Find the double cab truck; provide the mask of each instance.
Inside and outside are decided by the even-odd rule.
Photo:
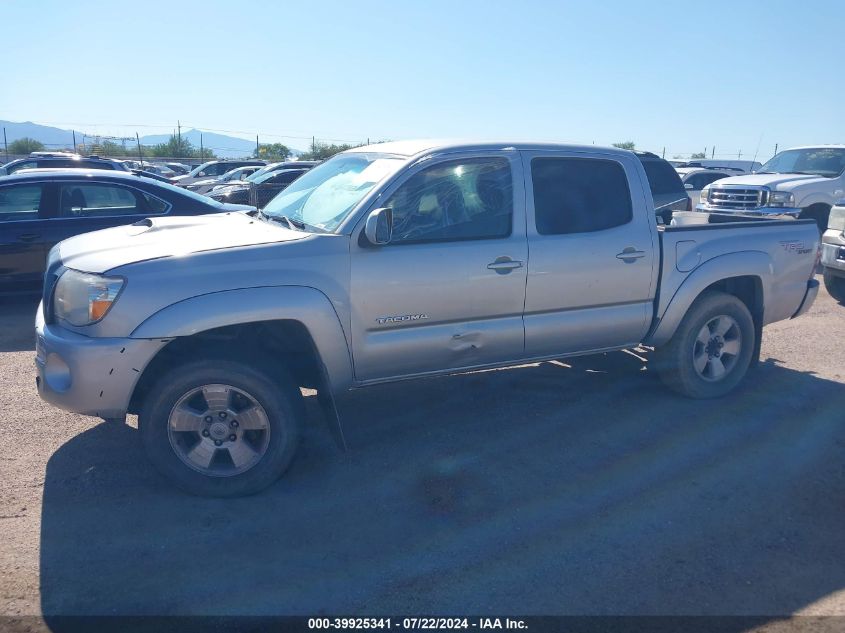
[[[700,203],[695,208],[700,211],[756,216],[814,219],[820,232],[826,231],[831,207],[845,197],[845,145],[822,145],[788,149],[777,154],[754,173],[722,179],[704,188],[700,195]]]
[[[230,496],[254,493],[274,482],[292,461],[305,411],[300,387],[314,388],[339,443],[348,391],[380,383],[629,348],[643,343],[656,349],[650,362],[669,388],[692,398],[714,398],[734,390],[758,358],[763,326],[806,313],[816,297],[819,235],[814,222],[770,220],[669,227],[658,224],[647,176],[636,154],[623,150],[553,144],[497,143],[464,144],[411,141],[379,144],[343,152],[302,175],[260,211],[177,218],[155,218],[68,239],[51,250],[36,325],[37,387],[42,398],[63,409],[110,419],[138,413],[140,438],[152,463],[175,484],[194,494]]]
[[[845,304],[845,200],[832,208],[829,220],[828,229],[823,236],[821,262],[823,266],[823,277],[826,289],[833,298],[840,303]]]

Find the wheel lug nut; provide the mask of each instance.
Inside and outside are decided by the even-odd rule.
[[[218,417],[222,420],[226,419],[227,415],[227,413],[225,412],[220,412],[218,415]]]
[[[202,434],[204,437],[208,437],[209,435],[209,431],[207,429],[203,429],[205,430],[202,430]]]
[[[229,440],[234,442],[235,440],[236,442],[237,437],[235,434],[231,434],[229,437]]]
[[[229,425],[233,428],[238,428],[239,424],[236,420],[232,420]]]
[[[204,420],[205,422],[210,424],[211,423],[213,419],[212,416],[208,415],[209,416],[205,416]]]
[[[214,443],[216,446],[220,446],[222,445],[222,441],[220,440],[215,440]]]

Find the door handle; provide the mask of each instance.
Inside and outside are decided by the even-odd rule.
[[[486,269],[493,270],[499,274],[506,274],[515,269],[521,268],[523,265],[523,261],[517,261],[505,256],[501,257],[497,257],[495,261],[488,264]]]
[[[17,237],[18,241],[25,242],[31,242],[39,238],[41,236],[38,234],[28,233],[26,234],[22,234]]]
[[[633,247],[626,247],[623,251],[617,254],[615,258],[622,260],[626,263],[633,263],[637,259],[645,257],[646,253],[637,249]]]

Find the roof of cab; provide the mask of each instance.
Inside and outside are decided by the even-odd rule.
[[[449,152],[483,150],[503,150],[507,149],[528,150],[557,150],[580,151],[591,153],[630,155],[630,151],[617,148],[592,145],[581,145],[561,143],[539,142],[442,140],[440,139],[420,139],[416,140],[393,141],[368,145],[347,150],[343,153],[352,153],[373,152],[410,157],[433,152]]]

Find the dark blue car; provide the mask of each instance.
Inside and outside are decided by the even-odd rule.
[[[226,204],[172,185],[128,172],[99,170],[67,169],[63,170],[36,170],[0,177],[0,289],[4,291],[36,289],[41,283],[47,253],[52,246],[62,240],[82,233],[133,223],[144,218],[162,215],[196,215],[229,211],[247,211],[253,208],[245,205]]]

